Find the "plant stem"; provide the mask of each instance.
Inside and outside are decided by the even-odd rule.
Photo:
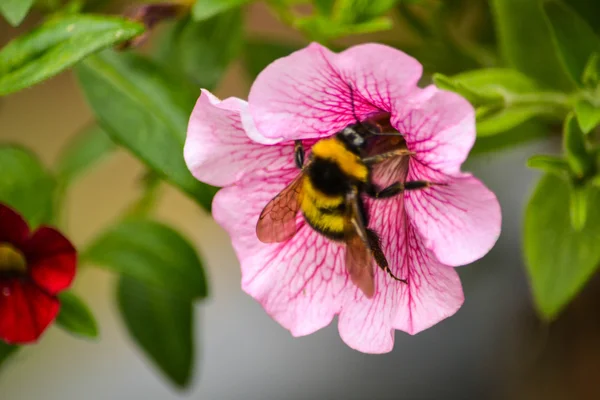
[[[159,199],[161,179],[154,171],[148,171],[142,178],[143,188],[143,192],[139,199],[131,205],[124,215],[124,218],[138,217],[145,217],[149,215]]]
[[[540,92],[538,93],[511,95],[505,96],[507,106],[514,105],[524,105],[531,104],[552,106],[558,108],[562,108],[566,110],[570,109],[573,103],[573,97],[559,92]]]

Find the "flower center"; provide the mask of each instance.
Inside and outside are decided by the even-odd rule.
[[[13,246],[7,243],[0,243],[0,274],[5,273],[25,273],[27,270],[27,265],[26,260],[23,254]]]

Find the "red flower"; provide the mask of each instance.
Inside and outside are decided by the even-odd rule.
[[[71,242],[55,229],[44,226],[31,233],[27,224],[21,216],[7,206],[0,204],[0,339],[8,343],[28,343],[36,341],[58,314],[60,304],[56,295],[70,286],[75,274],[77,259],[76,251]]]

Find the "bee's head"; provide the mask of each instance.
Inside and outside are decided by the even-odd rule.
[[[358,124],[354,125],[351,125],[345,128],[338,134],[341,139],[349,146],[356,149],[363,149],[366,145],[366,139],[364,135],[359,128]]]

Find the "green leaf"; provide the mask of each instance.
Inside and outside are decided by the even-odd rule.
[[[536,116],[545,114],[549,111],[546,107],[538,105],[520,105],[502,109],[495,112],[490,113],[477,120],[477,135],[482,137],[494,135],[508,130],[518,126]]]
[[[582,178],[589,172],[593,162],[593,159],[586,147],[584,134],[580,128],[572,112],[567,118],[564,123],[563,144],[567,160],[572,170],[578,178]]]
[[[258,74],[271,63],[275,60],[289,55],[295,51],[299,50],[301,46],[292,44],[273,42],[266,39],[249,39],[244,46],[243,61],[246,68],[252,79],[255,79]]]
[[[400,0],[338,0],[334,2],[332,11],[334,20],[350,25],[353,25],[375,19],[386,13],[394,7]]]
[[[543,171],[555,174],[562,177],[566,177],[570,176],[571,169],[567,161],[561,157],[548,155],[535,155],[528,159],[527,164],[528,167],[542,170]]]
[[[566,3],[576,12],[587,21],[587,24],[595,30],[597,34],[600,34],[600,24],[598,24],[598,16],[600,16],[600,2],[593,0],[567,0]]]
[[[333,21],[328,17],[320,15],[310,15],[312,16],[300,17],[295,20],[295,26],[313,39],[320,38],[329,40],[339,38],[350,35],[373,33],[391,29],[393,25],[392,19],[388,17],[378,17],[363,22],[349,23],[339,22]]]
[[[479,69],[465,72],[449,77],[439,74],[433,76],[434,81],[438,87],[456,92],[468,99],[471,103],[478,107],[477,112],[477,130],[478,136],[491,136],[511,129],[538,115],[543,115],[551,112],[553,108],[545,104],[537,103],[531,99],[537,98],[544,99],[539,87],[534,81],[516,70],[501,68],[493,68],[489,69]]]
[[[98,335],[98,328],[96,320],[88,307],[80,298],[71,292],[64,292],[58,295],[61,305],[60,311],[56,321],[59,326],[68,332],[77,336],[96,338]]]
[[[530,94],[539,92],[540,88],[534,81],[516,70],[501,68],[488,68],[468,71],[449,77],[438,73],[433,75],[434,83],[441,89],[452,91],[460,94],[476,106],[485,104],[489,104],[498,106],[507,105],[511,105],[516,97],[521,94]]]
[[[97,163],[110,154],[116,149],[115,145],[103,129],[95,125],[74,137],[74,138],[63,151],[60,157],[56,168],[59,181],[65,184],[70,184],[90,168]]]
[[[530,78],[516,70],[507,68],[485,68],[468,71],[455,75],[450,78],[455,85],[467,88],[475,92],[481,97],[493,99],[500,98],[509,98],[517,94],[535,93],[540,91],[539,85]]]
[[[501,100],[502,96],[496,92],[491,92],[487,91],[483,88],[478,89],[477,86],[471,87],[455,77],[450,77],[437,73],[432,76],[434,82],[438,88],[460,94],[470,102],[475,105]]]
[[[117,17],[85,15],[69,15],[62,18],[49,20],[41,26],[25,35],[13,40],[0,51],[0,95],[11,93],[33,85],[51,77],[70,67],[85,57],[93,53],[122,41],[127,40],[143,32],[144,28],[141,24]]]
[[[491,0],[491,6],[495,21],[500,50],[503,57],[510,66],[550,87],[566,90],[570,90],[573,86],[563,70],[553,45],[549,38],[551,34],[550,29],[546,22],[541,6],[541,0]]]
[[[41,224],[52,224],[53,210],[53,198],[55,182],[35,155],[20,147],[10,145],[0,146],[0,203],[4,203],[16,209],[29,223],[32,228],[36,227]]]
[[[588,192],[585,186],[575,186],[570,188],[570,215],[571,225],[574,231],[578,231],[582,230],[586,223],[588,204]]]
[[[123,275],[130,276],[149,285],[172,292],[177,296],[187,299],[201,298],[207,296],[207,285],[203,267],[199,257],[192,245],[179,233],[166,225],[154,221],[139,219],[129,219],[111,228],[94,241],[83,257],[87,260]]]
[[[189,300],[183,299],[167,291],[161,290],[126,276],[121,276],[117,291],[119,309],[130,335],[167,377],[179,387],[185,387],[189,384],[194,362],[193,321],[193,309],[192,304]]]
[[[338,33],[338,36],[355,35],[374,33],[393,29],[393,18],[385,16],[380,17],[375,17],[371,19],[364,21],[347,25]]]
[[[205,20],[225,12],[242,6],[250,2],[252,0],[197,0],[192,9],[192,15],[194,20],[199,21]]]
[[[336,0],[314,0],[314,5],[318,12],[321,14],[325,16],[330,16],[333,11],[334,6],[336,2]]]
[[[575,105],[574,109],[580,129],[582,130],[584,134],[587,134],[593,129],[600,124],[600,107],[596,107],[588,101],[584,99],[580,99]]]
[[[18,346],[10,345],[0,340],[0,370],[3,365],[10,357],[12,355],[20,348]]]
[[[585,66],[583,74],[582,79],[583,84],[588,87],[593,89],[597,88],[600,84],[600,53],[594,52],[590,57]]]
[[[175,73],[186,76],[196,85],[210,90],[214,89],[231,63],[237,58],[242,48],[242,34],[243,22],[240,10],[232,10],[201,22],[195,22],[189,17],[183,19],[174,24],[161,39],[156,57],[158,61]]]
[[[100,124],[114,141],[128,149],[149,167],[189,195],[208,211],[216,189],[196,180],[188,170],[182,155],[189,116],[199,93],[185,81],[168,73],[156,63],[140,55],[134,54],[118,54],[110,51],[88,58],[76,68],[79,79],[88,101]]]
[[[583,81],[584,71],[589,58],[595,52],[600,52],[600,40],[586,21],[568,6],[562,2],[548,1],[543,4],[544,10],[548,19],[552,34],[552,38],[558,55],[571,80],[581,87],[584,86]]]
[[[440,89],[455,92],[459,92],[460,88],[459,87],[452,78],[440,73],[436,73],[432,75],[432,79],[435,85]]]
[[[360,3],[366,5],[366,10],[361,14],[367,19],[371,19],[375,17],[380,16],[389,12],[395,6],[403,0],[353,0],[354,3]]]
[[[471,156],[479,155],[493,152],[497,152],[502,150],[515,147],[518,145],[548,137],[550,133],[550,129],[541,122],[534,120],[530,120],[518,126],[506,131],[490,136],[478,136],[476,142],[470,153]]]
[[[600,190],[591,189],[587,206],[587,222],[581,231],[575,231],[571,225],[569,198],[569,183],[551,174],[547,174],[539,182],[526,210],[524,243],[527,267],[531,282],[535,303],[542,316],[551,319],[578,293],[600,264],[600,210],[597,206],[600,202]]]
[[[12,26],[17,26],[21,23],[28,13],[32,6],[35,0],[2,0],[0,3],[0,12]]]

